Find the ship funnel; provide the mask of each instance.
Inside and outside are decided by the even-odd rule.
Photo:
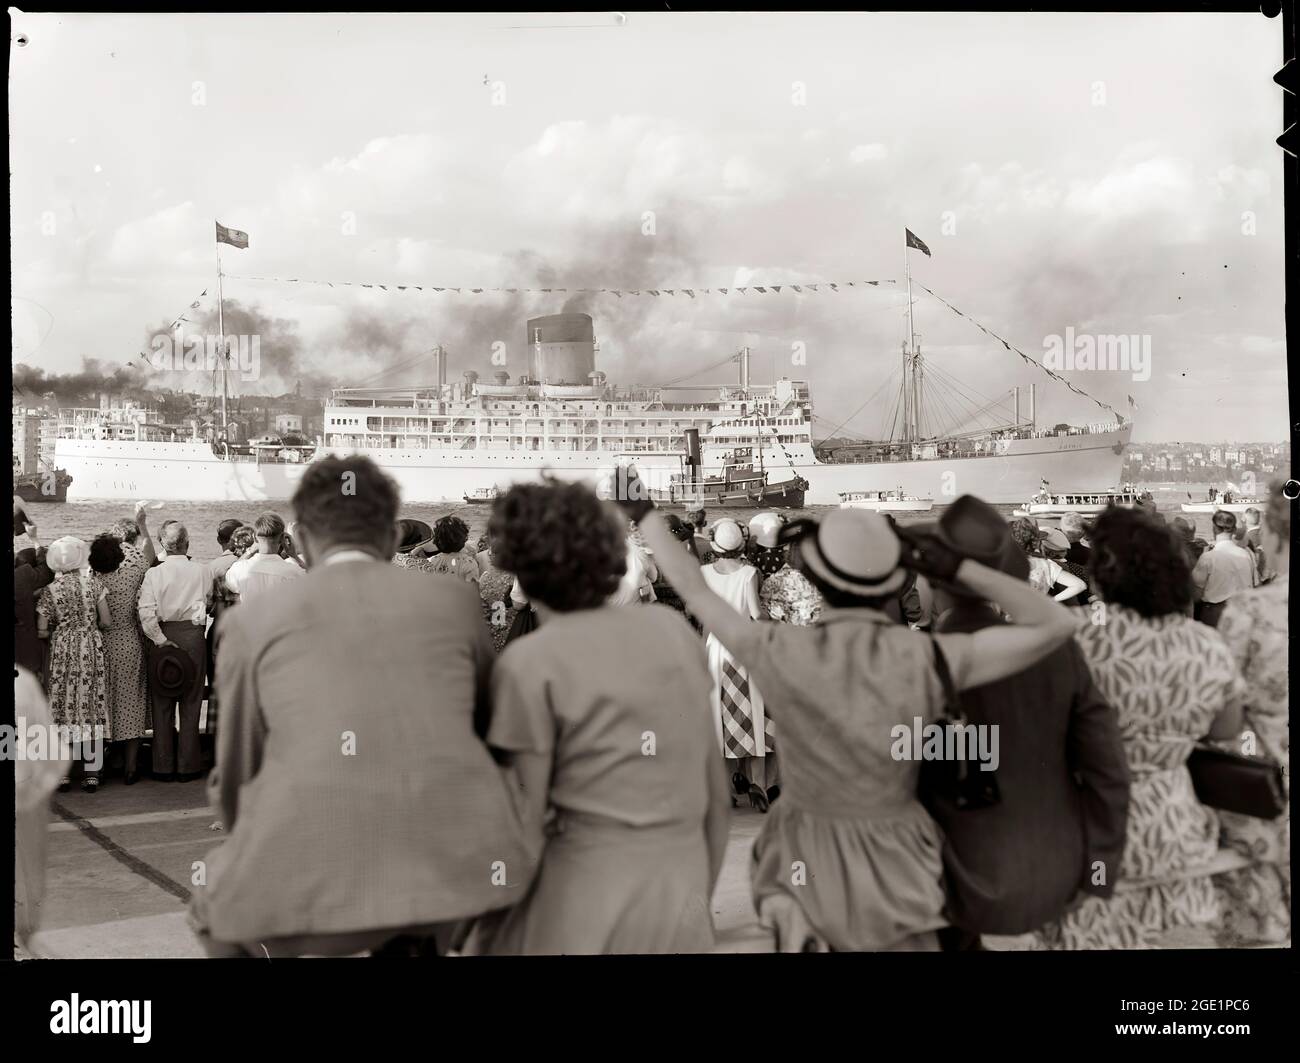
[[[684,431],[685,442],[687,455],[686,460],[688,466],[693,470],[698,470],[701,465],[700,436],[698,428],[689,428]]]

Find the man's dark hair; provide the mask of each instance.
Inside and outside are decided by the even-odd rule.
[[[526,596],[559,612],[598,607],[614,593],[626,571],[626,525],[588,488],[581,484],[550,481],[542,484],[517,484],[496,500],[489,527],[495,563],[517,577]]]
[[[258,538],[279,539],[284,535],[286,528],[285,522],[277,513],[267,511],[259,515],[254,522],[254,528]]]
[[[221,521],[218,527],[216,536],[218,544],[223,550],[227,548],[232,534],[244,523],[240,519],[228,518]]]
[[[1184,612],[1192,601],[1191,568],[1181,542],[1165,522],[1142,509],[1110,507],[1099,516],[1091,536],[1092,550],[1088,566],[1098,593],[1105,602],[1127,606],[1148,619]]]
[[[117,536],[106,533],[98,536],[90,543],[88,561],[92,570],[100,574],[109,574],[116,571],[124,559],[124,554]]]
[[[432,539],[439,552],[449,554],[456,553],[463,549],[468,539],[469,529],[464,521],[452,514],[441,518],[435,522],[432,533]]]
[[[1212,525],[1216,534],[1235,532],[1237,524],[1236,515],[1230,511],[1219,510],[1214,513],[1212,520]]]
[[[368,458],[361,456],[338,457],[330,456],[309,464],[292,499],[292,505],[298,522],[305,527],[320,546],[343,545],[373,548],[385,558],[391,553],[400,497],[396,483]]]

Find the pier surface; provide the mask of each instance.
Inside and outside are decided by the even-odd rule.
[[[162,783],[146,778],[128,789],[117,776],[92,796],[77,790],[55,795],[50,819],[45,901],[42,907],[41,929],[32,943],[32,953],[49,958],[111,958],[200,957],[204,954],[186,923],[185,909],[194,865],[224,838],[207,803],[204,782]],[[772,937],[758,925],[749,890],[750,850],[764,819],[761,814],[746,808],[734,811],[724,867],[713,900],[718,952],[771,952]],[[1165,947],[1198,948],[1215,947],[1210,933],[1183,931],[1166,936]],[[1016,948],[1016,941],[987,941],[992,948]]]

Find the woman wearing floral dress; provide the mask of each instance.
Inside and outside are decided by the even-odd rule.
[[[1090,875],[1116,875],[1125,886],[1108,899],[1089,896],[1060,920],[1039,932],[1041,943],[1049,948],[1100,949],[1153,947],[1164,932],[1176,928],[1217,924],[1220,912],[1211,876],[1195,872],[1214,858],[1219,848],[1219,821],[1214,811],[1198,802],[1186,761],[1199,740],[1237,735],[1244,684],[1220,635],[1184,613],[1191,594],[1190,570],[1179,542],[1159,518],[1139,509],[1110,508],[1097,519],[1089,568],[1101,603],[1077,629],[1076,640],[1103,695],[1117,710],[1131,782],[1125,847],[1120,868],[1091,868]]]
[[[107,709],[107,667],[101,630],[112,625],[105,586],[88,568],[88,545],[80,539],[66,536],[49,545],[46,562],[55,574],[54,582],[41,590],[37,605],[38,635],[49,640],[47,690],[52,718],[88,766],[81,788],[92,793],[98,788],[98,770],[88,767],[97,751],[102,759],[102,747],[95,747],[111,738]],[[66,775],[59,785],[62,792],[68,788],[69,781]]]
[[[517,609],[510,596],[515,582],[513,575],[501,569],[497,566],[490,541],[487,548],[477,554],[480,566],[479,590],[486,622],[491,636],[494,649],[499,653],[503,650]]]
[[[104,633],[103,642],[108,663],[107,688],[109,727],[114,742],[125,742],[124,783],[132,786],[138,779],[138,755],[140,743],[150,725],[151,716],[143,642],[136,617],[139,592],[153,557],[153,548],[141,509],[136,521],[122,520],[90,544],[89,565],[106,587],[112,626]],[[144,551],[136,546],[137,541],[145,544]]]
[[[1283,765],[1284,779],[1289,785],[1288,679],[1288,593],[1290,508],[1278,482],[1271,485],[1268,506],[1264,516],[1261,546],[1268,569],[1278,575],[1261,586],[1230,597],[1217,629],[1237,663],[1246,682],[1242,735],[1224,745],[1235,751],[1267,755]],[[1253,943],[1287,943],[1290,938],[1290,881],[1289,812],[1271,821],[1222,812],[1220,844],[1253,858],[1253,865],[1218,876],[1215,881],[1223,913],[1221,943],[1229,946]]]

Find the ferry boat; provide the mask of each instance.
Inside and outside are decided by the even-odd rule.
[[[1084,515],[1097,515],[1112,505],[1127,508],[1135,507],[1145,498],[1150,497],[1149,493],[1128,486],[1102,491],[1057,493],[1041,492],[1020,508],[1013,510],[1014,516],[1060,516],[1070,512]]]
[[[1251,497],[1238,497],[1234,495],[1231,502],[1213,501],[1194,502],[1181,504],[1181,511],[1185,513],[1202,514],[1212,514],[1219,511],[1225,511],[1235,513],[1243,513],[1252,508],[1262,511],[1268,507],[1268,500]]]
[[[648,486],[666,489],[680,470],[686,430],[695,428],[701,436],[702,475],[719,476],[736,448],[750,447],[769,476],[768,489],[803,497],[805,505],[836,505],[844,491],[896,488],[918,498],[936,498],[955,480],[968,492],[995,503],[1019,502],[1043,476],[1086,482],[1116,481],[1133,426],[1124,422],[1040,429],[1035,420],[1033,384],[1029,388],[1028,416],[1022,416],[1017,386],[1014,418],[964,432],[923,433],[921,354],[914,341],[904,349],[902,390],[907,409],[901,436],[825,447],[813,440],[813,402],[808,383],[783,377],[766,386],[752,383],[748,347],[728,359],[740,365],[735,385],[613,385],[596,368],[594,326],[590,316],[570,312],[527,321],[527,358],[514,377],[499,369],[489,383],[470,370],[459,383],[448,383],[445,351],[436,350],[437,380],[429,385],[336,388],[324,405],[323,436],[308,448],[239,447],[198,438],[173,442],[105,438],[105,433],[71,431],[55,445],[58,463],[73,475],[73,499],[138,499],[249,502],[290,498],[308,463],[326,454],[368,456],[399,484],[404,502],[452,502],[543,475],[594,483],[619,465],[634,463]]]
[[[841,492],[839,507],[847,509],[864,509],[876,512],[929,512],[933,507],[935,501],[931,498],[921,498],[905,494],[901,489],[880,491],[861,491]]]

